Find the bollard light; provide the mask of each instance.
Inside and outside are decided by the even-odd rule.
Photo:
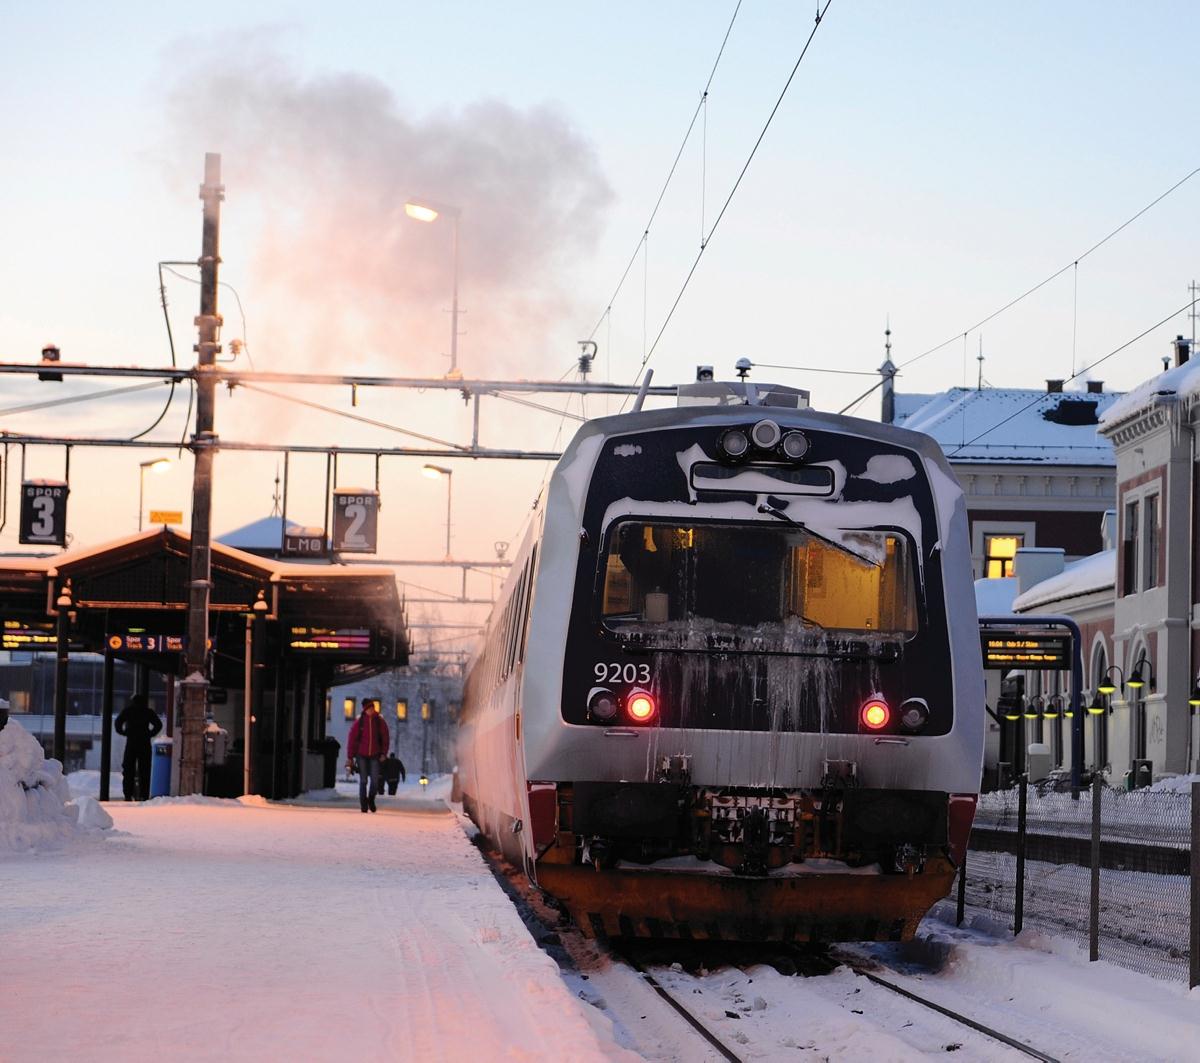
[[[429,781],[426,775],[422,774],[419,779],[419,783],[422,788],[427,787]]]

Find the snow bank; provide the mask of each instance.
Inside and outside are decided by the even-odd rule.
[[[78,808],[70,803],[71,795],[58,761],[45,759],[40,743],[12,718],[0,732],[0,854],[59,848],[78,832]]]

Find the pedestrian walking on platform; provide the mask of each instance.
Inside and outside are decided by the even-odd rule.
[[[378,700],[364,698],[362,713],[352,726],[348,738],[348,767],[356,765],[359,776],[360,809],[364,813],[376,811],[375,798],[379,792],[382,764],[387,754],[389,742],[389,731],[380,713]]]
[[[396,795],[399,781],[406,780],[406,769],[395,753],[389,753],[387,760],[383,763],[383,777],[387,787],[388,795]]]
[[[126,741],[122,763],[124,800],[148,800],[150,788],[151,756],[151,739],[163,729],[157,713],[151,709],[145,696],[135,693],[115,721],[114,728],[117,734],[125,737]]]

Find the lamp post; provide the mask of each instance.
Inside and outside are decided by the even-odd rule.
[[[71,584],[69,578],[64,584],[56,600],[57,619],[56,630],[56,664],[53,741],[53,758],[59,761],[65,770],[66,719],[69,654],[68,628],[71,612],[74,606]]]
[[[451,559],[451,511],[452,489],[452,469],[428,463],[422,469],[423,474],[432,479],[436,479],[442,476],[446,477],[447,489],[446,536],[446,551],[445,556],[447,560]]]
[[[256,638],[256,622],[265,617],[269,611],[269,606],[265,599],[265,592],[260,589],[250,611],[246,616],[244,678],[243,700],[244,704],[243,769],[243,794],[250,795],[252,785],[252,725],[255,720],[254,711],[254,654]]]
[[[459,275],[459,235],[461,211],[456,207],[427,200],[410,200],[405,203],[405,212],[409,218],[425,223],[433,223],[443,214],[452,221],[452,240],[453,262],[450,361],[449,377],[455,378],[460,376],[457,365],[457,350],[459,306],[458,301]]]
[[[170,464],[170,459],[161,457],[139,463],[139,506],[138,529],[140,533],[143,529],[144,493],[144,480],[147,469],[151,469],[157,473],[165,472]]]

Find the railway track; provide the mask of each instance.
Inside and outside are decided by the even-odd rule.
[[[722,1058],[732,1063],[744,1063],[745,1058],[655,976],[650,967],[670,964],[675,956],[682,956],[689,943],[659,940],[652,947],[656,956],[648,965],[637,953],[646,949],[646,943],[609,941],[606,947],[583,938],[578,931],[559,923],[559,913],[551,907],[499,855],[480,845],[481,852],[496,878],[545,949],[548,934],[556,945],[547,949],[560,965],[564,959],[555,952],[572,953],[574,963],[585,958],[587,953],[597,948],[632,969],[652,991]],[[734,947],[733,951],[720,949],[707,960],[714,965],[743,968],[765,963],[802,978],[827,976],[842,966],[879,987],[1027,1057],[1049,1063],[1059,1063],[1057,1058],[1013,1037],[896,984],[874,972],[862,958],[837,950],[815,950],[782,945],[771,948]],[[830,1008],[839,1006],[831,1001]]]
[[[1004,1033],[941,1005],[875,974],[855,959],[832,952],[829,956],[828,971],[840,965],[867,979],[873,984],[900,996],[1026,1056],[1047,1063],[1059,1063],[1058,1059]],[[687,1022],[691,1028],[725,1059],[733,1063],[744,1063],[743,1059],[693,1012],[655,978],[654,974],[627,950],[615,949],[614,954],[638,972],[647,984]],[[800,972],[814,961],[811,953],[799,954]]]

